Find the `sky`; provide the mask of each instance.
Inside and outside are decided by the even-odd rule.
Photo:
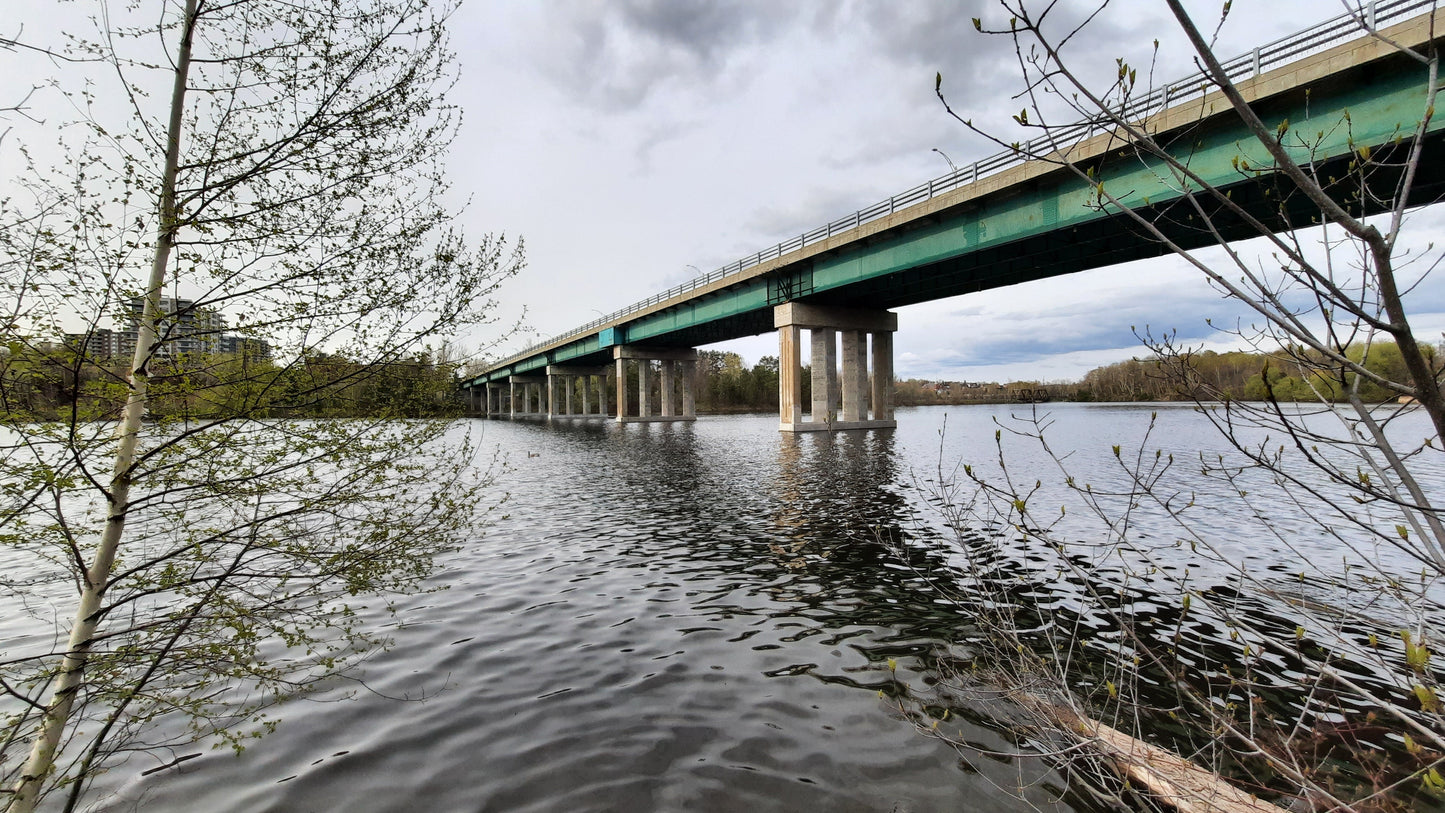
[[[947,115],[933,92],[937,73],[953,107],[989,129],[1011,137],[1021,82],[1010,42],[976,33],[971,18],[1004,26],[1008,14],[993,0],[777,2],[692,2],[653,0],[510,2],[468,0],[449,24],[461,74],[450,98],[465,114],[449,163],[453,197],[468,233],[501,233],[526,240],[528,268],[502,288],[503,323],[521,317],[527,330],[499,345],[484,331],[463,338],[466,344],[497,356],[586,322],[841,216],[997,151]],[[1093,367],[1145,354],[1134,330],[1174,331],[1187,343],[1221,349],[1232,345],[1205,323],[1232,324],[1249,317],[1176,258],[1161,258],[899,309],[894,372],[903,378],[991,381],[1077,379]],[[1146,66],[1158,38],[1157,79],[1172,79],[1194,72],[1187,46],[1161,1],[1128,0],[1110,4],[1070,46],[1072,58],[1092,76],[1108,76],[1118,56]],[[1230,57],[1343,12],[1338,0],[1237,0],[1217,35],[1219,52]],[[1445,296],[1423,290],[1415,324],[1418,336],[1436,342],[1445,326]],[[24,3],[36,35],[63,26],[72,4]],[[739,353],[750,363],[778,351],[775,333],[714,346]],[[1221,2],[1188,2],[1204,26],[1215,27]],[[1417,213],[1418,233],[1438,232],[1445,214]],[[1068,23],[1093,6],[1065,0],[1059,13]]]

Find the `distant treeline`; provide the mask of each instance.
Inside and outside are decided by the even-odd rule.
[[[746,367],[741,356],[731,352],[699,350],[693,383],[697,409],[703,412],[754,411],[776,411],[779,403],[779,362],[777,356],[765,356],[751,368]],[[806,375],[803,384],[809,387]]]
[[[1115,401],[1215,399],[1301,401],[1342,400],[1355,383],[1356,375],[1323,372],[1311,364],[1316,355],[1303,348],[1267,353],[1201,351],[1167,362],[1157,359],[1130,360],[1091,370],[1078,385],[1075,400]],[[1397,346],[1391,342],[1374,342],[1366,355],[1364,345],[1353,345],[1345,353],[1355,363],[1364,359],[1365,368],[1393,381],[1410,381]],[[1368,402],[1391,399],[1396,395],[1366,379],[1359,382],[1359,395]],[[1433,361],[1435,348],[1427,345],[1423,348]]]
[[[211,354],[187,357],[154,359],[149,366],[149,414],[152,418],[207,420],[245,415],[266,418],[439,417],[460,414],[463,402],[457,387],[456,366],[421,353],[380,363],[362,364],[337,355],[315,354],[282,365],[267,359]],[[0,403],[7,421],[73,421],[117,419],[127,396],[126,361],[90,359],[68,346],[14,343],[0,359]]]
[[[984,403],[1047,400],[1098,402],[1217,400],[1225,398],[1239,400],[1316,401],[1320,396],[1337,401],[1354,385],[1354,374],[1333,377],[1314,370],[1309,364],[1312,354],[1301,348],[1273,353],[1199,351],[1166,361],[1159,358],[1133,359],[1095,368],[1076,383],[1017,381],[1004,384],[967,384],[960,382],[899,381],[895,389],[895,402],[900,405]],[[1398,347],[1391,342],[1377,342],[1371,345],[1365,368],[1393,380],[1408,380]],[[1393,394],[1367,380],[1360,382],[1359,392],[1366,401],[1378,401],[1393,398]],[[1363,346],[1352,346],[1346,354],[1355,361],[1365,358]],[[1425,346],[1427,354],[1434,359],[1433,347]]]

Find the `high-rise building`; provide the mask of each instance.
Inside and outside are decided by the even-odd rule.
[[[270,358],[270,345],[264,340],[239,336],[225,332],[227,325],[224,317],[217,309],[197,305],[191,300],[167,297],[159,299],[160,318],[157,322],[158,343],[153,351],[156,358],[174,359],[219,354],[237,354],[253,358]],[[127,326],[118,330],[95,328],[86,334],[66,334],[67,342],[80,349],[92,360],[123,358],[134,353],[144,306],[144,297],[134,297],[128,301],[122,314]]]
[[[225,319],[216,309],[197,305],[192,300],[163,297],[159,301],[160,316],[156,325],[159,343],[156,348],[156,356],[161,358],[218,353],[220,349],[220,338],[226,328]],[[129,332],[138,332],[145,301],[144,297],[134,297],[128,302]]]

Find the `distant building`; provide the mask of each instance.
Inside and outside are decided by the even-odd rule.
[[[265,340],[225,333],[227,327],[224,316],[217,309],[196,305],[192,300],[163,297],[159,302],[162,317],[157,322],[159,342],[154,351],[157,358],[174,358],[205,355],[242,355],[248,358],[270,358],[271,348]],[[122,316],[127,326],[118,330],[96,328],[87,333],[66,335],[66,343],[81,350],[92,360],[124,358],[134,354],[144,307],[144,297],[133,297],[127,304]]]
[[[97,360],[128,356],[132,354],[135,346],[135,333],[98,328],[83,334],[65,334],[65,340],[67,345],[81,352],[89,359]]]

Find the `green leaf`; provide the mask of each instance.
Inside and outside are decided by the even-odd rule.
[[[1437,696],[1433,689],[1420,684],[1415,684],[1413,688],[1413,693],[1421,704],[1422,709],[1428,712],[1437,713],[1441,710],[1441,706]]]

